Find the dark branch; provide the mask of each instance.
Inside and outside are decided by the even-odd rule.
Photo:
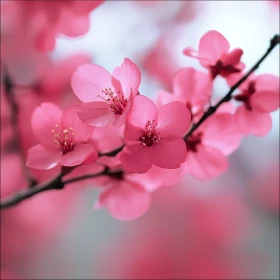
[[[70,170],[66,173],[64,172],[53,179],[49,181],[42,184],[37,185],[32,188],[30,188],[18,193],[17,194],[6,199],[2,202],[1,203],[1,209],[4,209],[10,207],[19,203],[24,200],[33,196],[39,193],[44,192],[50,190],[58,190],[63,189],[66,184],[69,184],[75,182],[100,176],[118,177],[123,175],[123,171],[117,171],[113,172],[111,171],[107,168],[105,168],[102,172],[94,174],[85,175],[66,180],[65,181],[62,179]]]
[[[229,101],[232,97],[233,92],[245,81],[246,81],[249,76],[257,69],[258,69],[260,65],[270,53],[280,42],[280,35],[275,35],[270,41],[270,45],[266,52],[257,62],[237,83],[232,86],[227,94],[214,106],[210,106],[208,109],[197,123],[193,125],[191,129],[188,132],[183,138],[186,141],[199,126],[208,118],[213,114],[214,114],[219,107],[224,103]]]

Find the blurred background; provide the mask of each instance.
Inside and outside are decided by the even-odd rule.
[[[122,222],[115,220],[104,210],[94,211],[93,206],[99,191],[92,185],[81,185],[38,195],[14,207],[1,212],[1,279],[196,279],[279,279],[279,111],[273,113],[273,129],[266,137],[260,138],[252,136],[244,138],[241,146],[230,158],[230,168],[226,173],[213,180],[202,183],[188,176],[178,185],[162,188],[152,194],[152,207],[143,217],[131,222]],[[18,105],[11,110],[1,82],[1,198],[27,187],[27,183],[23,164],[28,148],[37,142],[32,134],[30,123],[31,114],[35,107],[43,101],[53,101],[65,108],[78,102],[71,90],[70,83],[71,75],[78,65],[89,61],[101,65],[111,71],[127,56],[138,65],[142,73],[141,94],[154,98],[158,89],[171,90],[173,73],[181,67],[192,66],[202,69],[197,60],[182,56],[182,49],[188,46],[197,47],[200,37],[210,29],[216,29],[228,39],[232,47],[241,47],[244,51],[243,60],[250,68],[268,47],[270,38],[279,32],[279,1],[106,1],[90,14],[90,29],[87,34],[72,38],[62,35],[57,36],[55,49],[49,53],[38,52],[32,48],[27,24],[21,32],[17,27],[18,11],[9,11],[4,5],[12,1],[1,1],[1,67],[6,66],[15,85],[22,85],[14,91],[14,102]],[[279,47],[263,63],[256,73],[269,73],[279,75]],[[217,79],[214,91],[217,96],[223,96],[229,88],[224,81]],[[31,172],[33,177],[38,181],[51,177],[51,172]],[[15,139],[20,139],[22,148],[18,149]],[[16,112],[18,121],[12,119]]]

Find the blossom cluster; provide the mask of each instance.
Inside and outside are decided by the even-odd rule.
[[[28,150],[27,167],[47,170],[60,167],[75,168],[68,176],[83,174],[93,174],[101,170],[109,169],[116,171],[115,175],[90,179],[93,184],[102,186],[102,191],[95,207],[106,207],[113,217],[123,220],[131,220],[144,214],[150,206],[150,193],[161,187],[178,183],[187,173],[199,180],[209,180],[225,172],[228,167],[228,157],[241,145],[242,137],[252,134],[256,136],[266,136],[272,128],[271,113],[279,108],[279,77],[270,74],[252,75],[240,85],[234,94],[222,106],[214,107],[221,101],[213,98],[213,84],[218,76],[224,79],[231,87],[244,76],[245,65],[242,61],[243,50],[239,48],[232,49],[227,39],[219,31],[209,30],[200,40],[197,51],[190,47],[183,49],[184,55],[198,59],[206,71],[200,71],[192,67],[181,68],[174,74],[172,92],[159,90],[154,101],[140,92],[141,72],[137,65],[128,58],[110,73],[100,65],[83,63],[74,71],[71,81],[73,91],[80,101],[63,111],[59,106],[50,102],[45,102],[36,107],[32,115],[31,122],[33,132],[39,143]],[[193,129],[209,108],[216,108],[215,112]],[[109,152],[118,150],[112,156]]]

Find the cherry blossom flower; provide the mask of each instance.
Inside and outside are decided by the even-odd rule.
[[[81,107],[78,113],[79,118],[85,123],[91,126],[102,127],[112,125],[119,127],[124,124],[127,115],[130,109],[134,97],[138,94],[138,90],[141,80],[141,73],[137,66],[130,59],[125,58],[121,66],[115,68],[112,75],[105,69],[103,67],[96,65],[86,64],[79,67],[73,75],[72,80],[72,87],[74,92],[81,101],[85,103]]]
[[[104,186],[98,200],[95,204],[94,208],[98,209],[104,206],[113,217],[119,220],[124,220],[129,221],[138,218],[146,213],[149,208],[150,204],[150,196],[149,192],[144,189],[139,183],[128,180],[124,178],[117,178],[113,179],[109,179]]]
[[[103,2],[102,0],[90,1],[71,0],[67,1],[47,1],[41,0],[31,1],[21,0],[19,1],[6,1],[3,5],[3,13],[7,15],[13,14],[16,15],[14,20],[7,23],[12,22],[12,29],[18,31],[22,31],[26,37],[31,38],[34,46],[37,49],[44,52],[53,50],[55,46],[55,39],[58,33],[73,37],[85,34],[89,30],[90,24],[89,17],[89,13],[97,7]]]
[[[182,137],[189,127],[190,123],[190,112],[183,103],[178,101],[167,104],[163,106],[158,110],[152,101],[144,96],[137,96],[134,100],[131,112],[128,115],[124,134],[126,147],[120,158],[124,168],[128,172],[143,173],[147,171],[154,165],[164,168],[171,169],[179,168],[182,162],[184,162],[186,155],[186,146]]]
[[[186,142],[188,151],[185,163],[187,171],[190,175],[200,180],[207,180],[216,177],[227,170],[228,166],[227,156],[237,149],[241,142],[242,137],[239,131],[236,127],[234,116],[228,113],[220,113],[210,117],[207,121],[188,138]]]
[[[160,90],[158,93],[156,104],[160,106],[164,105],[173,101],[180,101],[184,103],[191,112],[193,121],[202,115],[203,113],[205,105],[209,103],[212,91],[212,81],[208,75],[195,69],[191,67],[187,67],[179,70],[175,73],[173,80],[173,94]]]
[[[272,121],[270,113],[278,109],[279,107],[279,77],[274,75],[266,74],[262,74],[264,75],[259,75],[250,79],[240,86],[240,93],[233,98],[238,101],[243,103],[243,105],[238,107],[236,111],[235,116],[236,123],[241,133],[245,135],[253,134],[257,136],[266,136],[271,129],[272,125]]]
[[[32,168],[39,169],[51,169],[60,163],[63,166],[74,166],[79,165],[86,161],[89,157],[93,161],[97,159],[98,155],[94,147],[86,142],[90,137],[93,131],[92,128],[88,127],[81,122],[77,116],[78,106],[73,106],[62,112],[56,105],[49,103],[44,103],[35,110],[32,116],[32,129],[40,144],[36,145],[28,150],[27,165]]]
[[[210,30],[205,34],[201,37],[199,44],[199,50],[197,51],[190,47],[184,49],[183,52],[186,56],[188,56],[199,59],[201,65],[208,69],[213,80],[219,75],[227,79],[228,83],[231,84],[232,78],[236,75],[232,75],[236,73],[242,72],[245,66],[240,60],[243,53],[243,50],[239,48],[234,49],[230,51],[230,45],[226,38],[219,32],[214,30]]]

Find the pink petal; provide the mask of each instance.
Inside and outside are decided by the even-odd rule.
[[[244,106],[241,106],[237,108],[235,115],[236,122],[239,129],[241,133],[247,136],[247,135],[252,134],[256,136],[264,136],[268,134],[272,127],[272,121],[271,117],[269,113],[261,113],[257,111],[251,111],[247,110]]]
[[[140,139],[142,132],[142,131],[141,127],[135,126],[132,124],[128,122],[127,122],[125,126],[125,128],[124,135],[125,141],[126,143],[130,141],[134,141],[138,141]],[[126,140],[130,140],[128,141],[127,142]]]
[[[210,59],[208,56],[204,57],[197,52],[196,50],[191,47],[186,47],[188,48],[183,49],[183,54],[190,57],[200,60],[200,61],[202,64],[203,65],[208,65],[215,62],[213,60],[210,56]]]
[[[148,150],[148,155],[150,162],[159,167],[170,169],[174,169],[179,168],[181,164],[185,161],[186,157],[186,151],[187,153],[186,145],[183,139],[181,138],[171,141],[169,141],[162,139],[158,143],[154,144],[151,148],[147,148]]]
[[[120,181],[113,181],[111,188],[108,189],[102,192],[99,198],[96,209],[102,206],[105,206],[110,214],[116,219],[129,221],[137,218],[141,216],[146,213],[149,208],[150,204],[150,197],[149,193],[144,190],[141,186],[135,183],[129,182],[125,180]]]
[[[259,92],[258,90],[251,98],[251,105],[253,109],[253,110],[257,110],[261,112],[272,112],[278,109],[279,107],[279,90],[278,92],[274,91],[265,91]]]
[[[53,144],[54,140],[54,136],[52,132],[53,129],[55,129],[55,124],[59,125],[62,114],[62,110],[58,107],[55,105],[51,103],[43,103],[38,107],[36,108],[32,115],[31,120],[32,128],[35,135],[38,140],[43,144]]]
[[[125,148],[120,157],[120,159],[123,165],[124,170],[127,172],[141,173],[145,173],[147,171],[151,168],[152,164],[149,160],[147,154],[146,149],[148,149],[147,147],[143,147],[139,146],[142,144],[138,144],[138,146],[133,153],[131,152],[126,148]]]
[[[200,105],[200,106],[205,105],[208,101],[212,92],[212,83],[210,78],[208,74],[198,71],[191,67],[186,67],[188,68],[183,68],[176,72],[174,76],[173,87],[173,93],[177,96],[181,98],[176,100],[182,101],[186,104],[188,103],[193,106]]]
[[[222,60],[225,65],[229,65],[236,66],[238,64],[239,64],[241,57],[243,54],[243,50],[239,48],[235,49],[225,55],[224,56]]]
[[[93,132],[93,128],[90,127],[84,124],[79,118],[77,114],[78,110],[79,110],[80,106],[72,106],[67,109],[64,112],[61,119],[61,126],[63,130],[66,129],[72,128],[74,130],[72,130],[74,134],[73,138],[75,142],[75,143],[80,142],[86,142],[91,136]]]
[[[155,103],[157,107],[158,108],[159,108],[168,103],[175,101],[179,101],[184,102],[184,98],[180,96],[176,96],[173,94],[169,92],[162,90],[158,90],[156,95],[156,99]]]
[[[106,103],[102,102],[89,102],[91,103],[86,103],[81,105],[79,110],[77,114],[81,121],[86,124],[91,126],[102,127],[106,127],[112,124],[114,120],[114,114],[111,109]]]
[[[218,31],[212,30],[206,33],[200,40],[199,47],[199,56],[207,58],[213,63],[214,63],[221,58],[223,54],[228,52],[230,45],[226,38],[220,33]]]
[[[266,91],[277,92],[279,95],[279,89],[280,81],[278,76],[270,74],[261,74],[263,75],[259,75],[255,78],[256,86],[257,91]]]
[[[60,160],[60,164],[64,166],[74,166],[82,164],[85,161],[90,157],[91,158],[91,162],[95,161],[98,157],[97,151],[95,149],[92,145],[88,144],[75,144],[73,150],[63,155]]]
[[[221,151],[225,155],[229,155],[238,148],[241,143],[242,136],[236,125],[234,116],[232,114],[224,113],[220,113],[212,116],[206,121],[205,126],[203,130],[203,136],[202,141],[206,146],[213,147]]]
[[[132,107],[130,112],[127,117],[127,121],[131,123],[133,125],[137,127],[141,127],[141,128],[145,129],[148,122],[149,121],[153,122],[153,120],[157,121],[157,109],[153,102],[147,97],[142,95],[137,95],[134,99]]]
[[[141,73],[139,69],[136,64],[133,63],[130,59],[126,58],[125,58],[121,66],[115,68],[112,74],[112,83],[116,89],[122,90],[124,96],[128,98],[132,92],[134,96],[138,93],[138,91],[141,81]]]
[[[158,125],[156,129],[160,134],[162,138],[167,138],[170,136],[174,136],[181,137],[188,129],[190,125],[191,119],[191,115],[189,109],[187,109],[184,103],[178,101],[174,101],[161,107],[158,112]]]
[[[111,74],[107,70],[100,66],[88,64],[84,64],[79,67],[75,72],[72,77],[71,83],[73,91],[80,100],[84,102],[101,101],[101,97],[99,95],[103,96],[102,91],[106,88],[113,88],[111,82]]]
[[[218,150],[214,148],[209,147],[202,145],[200,145],[197,152],[188,152],[186,160],[187,169],[191,176],[195,177],[195,178],[203,181],[214,178],[227,170],[228,166],[228,162],[226,157]]]
[[[28,167],[38,169],[50,169],[56,166],[59,162],[61,157],[61,152],[54,146],[53,150],[52,148],[48,149],[45,147],[41,145],[37,145],[32,147],[28,150],[27,161],[26,163]]]

